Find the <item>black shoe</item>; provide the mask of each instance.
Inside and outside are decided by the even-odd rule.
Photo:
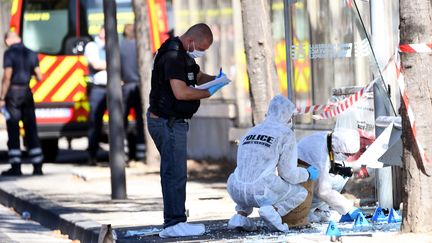
[[[42,163],[36,163],[38,164],[33,164],[33,175],[43,175],[42,167]]]
[[[11,164],[12,167],[8,170],[2,172],[1,175],[4,176],[21,176],[22,174],[21,168],[21,164],[15,163]]]

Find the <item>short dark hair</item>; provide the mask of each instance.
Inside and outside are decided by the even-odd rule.
[[[134,27],[134,25],[132,24],[125,24],[124,27],[123,36],[128,39],[132,39],[135,38]]]
[[[203,23],[199,23],[192,26],[187,30],[185,34],[189,36],[191,36],[198,41],[201,42],[205,40],[206,40],[210,41],[210,45],[213,41],[213,36],[212,32],[210,28],[207,24]]]

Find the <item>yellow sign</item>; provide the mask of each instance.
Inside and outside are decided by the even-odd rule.
[[[24,16],[24,20],[29,22],[36,21],[48,21],[50,18],[50,13],[48,12],[43,12],[39,13],[26,13]]]

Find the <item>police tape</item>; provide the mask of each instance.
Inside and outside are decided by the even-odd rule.
[[[297,107],[295,114],[296,115],[304,114],[306,113],[313,112],[317,112],[329,109],[332,105],[330,104],[326,105],[313,105],[309,106]]]
[[[322,113],[311,116],[316,120],[329,119],[336,116],[349,108],[359,101],[366,93],[370,92],[370,90],[376,82],[378,80],[374,80],[365,87],[360,90],[354,94],[346,98],[341,101],[335,103],[331,103],[324,105],[313,105],[309,106],[297,107],[296,111],[294,115],[300,115],[312,112],[318,112],[322,111]]]
[[[341,101],[333,103],[329,103],[325,105],[314,105],[301,107],[297,107],[296,111],[294,115],[299,115],[311,112],[318,112],[322,111],[322,113],[311,116],[316,120],[328,119],[332,118],[343,112],[352,106],[356,103],[368,93],[373,86],[379,79],[374,79],[376,80],[371,81],[368,85],[360,90],[354,94],[346,98]],[[381,73],[384,73],[391,64],[396,62],[394,62],[398,54],[396,51],[395,54],[391,56],[382,70]]]
[[[328,109],[320,114],[314,115],[312,117],[317,120],[328,119],[336,116],[343,112],[352,106],[356,103],[362,98],[363,98],[366,93],[370,92],[370,90],[373,86],[376,83],[377,79],[375,79],[366,86],[354,94],[346,98],[341,101],[337,102],[337,105],[334,105],[334,107]]]
[[[432,44],[403,44],[399,45],[399,51],[403,53],[432,53]]]
[[[417,136],[416,120],[415,119],[414,113],[409,103],[408,95],[407,91],[405,87],[404,76],[401,71],[400,64],[397,63],[399,62],[395,62],[397,81],[400,91],[402,100],[407,112],[408,119],[411,129],[412,134],[414,139],[414,143],[413,146],[419,150],[417,151],[412,151],[415,152],[413,153],[418,152],[418,156],[420,156],[421,162],[424,163],[424,162],[431,163],[432,161],[430,161],[422,145],[418,139]]]

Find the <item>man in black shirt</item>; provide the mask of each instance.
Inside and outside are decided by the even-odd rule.
[[[152,73],[150,99],[150,105],[147,115],[147,120],[149,132],[161,156],[160,173],[164,207],[164,230],[158,235],[163,238],[196,235],[201,235],[206,231],[203,224],[187,224],[185,208],[186,192],[187,168],[186,164],[187,156],[187,133],[189,126],[185,119],[190,119],[200,106],[200,99],[208,98],[227,83],[216,84],[205,90],[195,89],[193,85],[200,85],[216,78],[201,71],[194,58],[204,56],[204,51],[208,49],[214,40],[211,30],[206,24],[200,23],[191,27],[182,36],[169,39],[163,43],[155,57]]]
[[[28,151],[29,156],[34,168],[33,175],[42,175],[42,163],[43,157],[37,130],[35,112],[35,106],[32,93],[29,84],[32,75],[34,75],[39,82],[42,79],[37,54],[24,46],[21,42],[21,38],[14,32],[8,32],[5,36],[5,43],[9,48],[4,54],[2,88],[0,94],[0,108],[6,105],[6,109],[11,116],[6,120],[8,136],[8,157],[12,167],[9,170],[2,172],[2,175],[14,176],[18,176],[22,175],[21,168],[21,155],[19,135],[19,121],[23,120]]]
[[[132,154],[129,150],[129,157],[138,160],[143,160],[145,156],[144,131],[143,112],[141,100],[140,83],[140,77],[138,69],[138,63],[134,30],[134,26],[131,24],[126,24],[123,33],[124,38],[120,45],[121,71],[121,78],[123,82],[122,90],[123,94],[124,110],[124,119],[125,129],[127,132],[129,110],[133,107],[135,111],[136,127],[136,137],[135,154]]]

